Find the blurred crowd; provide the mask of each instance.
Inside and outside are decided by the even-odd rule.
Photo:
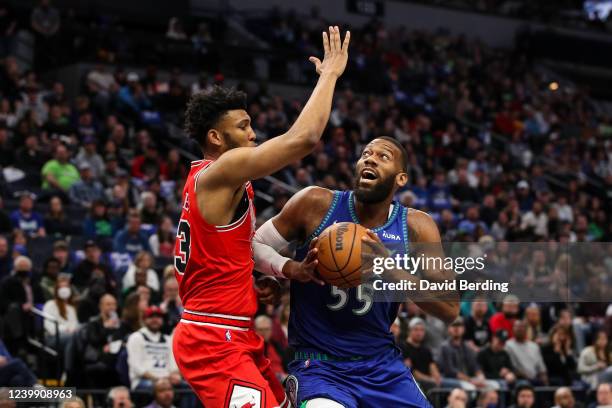
[[[172,258],[181,191],[190,163],[168,135],[167,125],[181,126],[183,110],[190,94],[224,83],[223,73],[212,72],[189,84],[178,68],[162,79],[154,66],[132,72],[117,65],[96,65],[80,79],[78,95],[68,97],[65,84],[37,69],[23,69],[11,52],[10,40],[0,46],[0,207],[0,385],[32,385],[40,378],[53,378],[59,361],[65,383],[82,388],[112,388],[108,399],[125,401],[135,389],[153,394],[159,406],[171,406],[175,391],[186,388],[171,355],[171,335],[182,311]],[[350,189],[353,183],[353,165],[366,142],[381,134],[399,139],[409,152],[410,184],[396,196],[402,204],[429,212],[438,223],[444,241],[606,242],[612,240],[611,199],[612,189],[612,122],[596,110],[587,92],[562,84],[555,86],[526,59],[520,49],[494,50],[479,41],[437,32],[415,32],[374,22],[353,28],[348,75],[340,81],[328,127],[314,153],[273,176],[298,189],[314,184],[333,189]],[[571,408],[593,402],[597,407],[612,404],[612,348],[610,344],[612,309],[607,303],[526,303],[510,296],[499,303],[477,298],[462,305],[462,317],[448,327],[406,302],[393,329],[408,366],[426,391],[441,387],[448,390],[448,407],[555,406]],[[306,55],[319,55],[320,30],[329,24],[315,10],[307,17],[276,10],[249,23],[256,34],[277,48],[291,47]],[[249,93],[249,112],[259,143],[284,132],[297,117],[305,101],[271,93],[264,82],[254,87],[237,83]],[[287,340],[288,296],[285,292],[279,306],[262,306],[254,325],[266,342],[266,352],[281,380],[292,355]],[[31,31],[52,38],[61,28],[61,13],[45,0],[32,11]],[[272,202],[258,200],[259,223],[276,214],[292,194],[277,183],[255,182],[256,190],[272,197]],[[58,351],[59,359],[40,358],[29,340],[38,335],[42,343]],[[7,7],[0,2],[0,30],[14,30]],[[167,37],[185,39],[180,20],[170,20]],[[554,386],[547,396],[536,395],[533,387]],[[187,393],[179,392],[182,407],[195,404]],[[312,71],[306,58],[298,70]],[[202,27],[202,43],[207,43],[206,27]]]

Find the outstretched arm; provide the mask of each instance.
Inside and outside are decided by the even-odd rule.
[[[321,137],[329,118],[334,90],[338,78],[343,72],[347,63],[350,32],[347,31],[342,44],[338,26],[329,28],[329,35],[323,31],[324,58],[322,62],[317,57],[310,57],[310,61],[315,65],[317,72],[320,76],[311,96],[296,121],[285,134],[273,138],[254,148],[236,148],[225,153],[218,159],[217,164],[211,167],[206,176],[206,187],[213,188],[220,186],[239,186],[245,182],[269,175],[309,154],[314,148]]]

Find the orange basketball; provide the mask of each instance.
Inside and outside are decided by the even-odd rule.
[[[334,224],[325,229],[320,235],[317,243],[318,253],[318,271],[321,277],[326,283],[342,288],[356,287],[361,284],[362,252],[362,244],[361,237],[365,235],[367,230],[363,226],[353,223],[344,222]]]

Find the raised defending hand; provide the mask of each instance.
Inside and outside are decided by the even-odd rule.
[[[343,43],[341,40],[340,32],[338,26],[329,26],[329,35],[325,30],[322,34],[323,39],[324,57],[322,62],[316,57],[312,56],[308,59],[315,65],[316,71],[319,75],[326,73],[330,73],[338,77],[343,73],[347,63],[348,55],[348,48],[350,40],[350,31],[346,32]]]

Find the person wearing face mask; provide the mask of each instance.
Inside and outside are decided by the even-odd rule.
[[[16,354],[26,343],[26,337],[33,328],[33,319],[30,312],[36,303],[42,303],[43,299],[42,290],[37,281],[32,279],[32,262],[28,257],[22,256],[17,256],[14,261],[13,272],[0,283],[0,315],[4,315],[4,340],[10,352]]]
[[[63,350],[65,344],[70,337],[78,329],[78,322],[76,310],[73,304],[74,294],[71,288],[69,277],[62,276],[57,279],[54,292],[54,299],[47,301],[42,311],[58,322],[58,326],[50,319],[45,319],[44,324],[45,334],[48,338],[47,344],[55,345],[57,349]],[[59,344],[56,344],[57,336],[59,330]]]

